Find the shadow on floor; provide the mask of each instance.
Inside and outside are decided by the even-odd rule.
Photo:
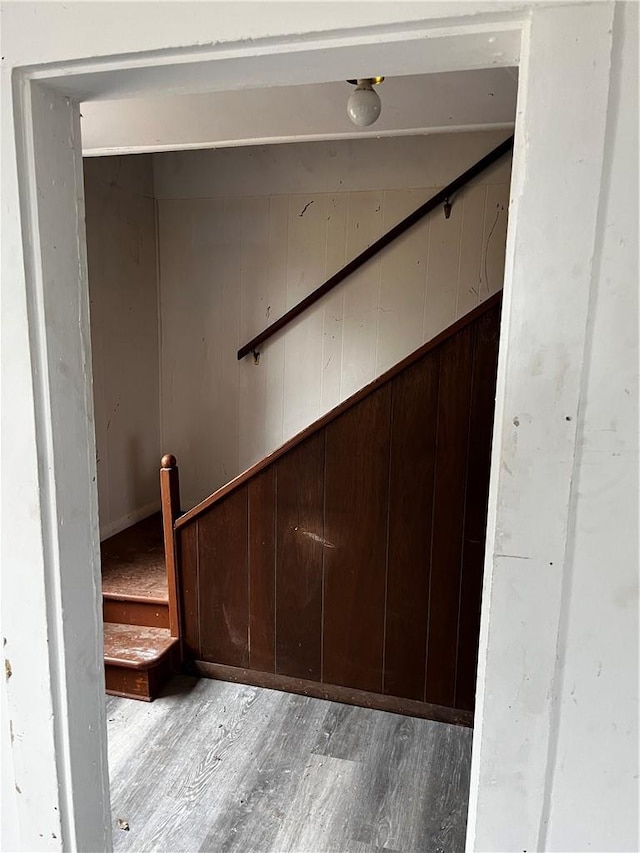
[[[160,693],[158,698],[164,698],[172,696],[181,696],[188,697],[196,687],[200,679],[193,676],[182,674],[176,674],[169,680]]]

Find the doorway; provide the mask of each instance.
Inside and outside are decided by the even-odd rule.
[[[41,429],[38,439],[43,458],[42,485],[47,514],[47,573],[53,591],[43,611],[55,652],[50,669],[57,685],[59,750],[67,757],[62,784],[66,803],[63,823],[70,844],[99,850],[109,841],[95,835],[106,810],[104,740],[87,733],[104,724],[98,683],[73,681],[72,674],[86,665],[88,649],[95,672],[99,672],[98,636],[99,614],[96,588],[97,521],[91,432],[91,408],[86,361],[87,312],[82,240],[78,241],[79,133],[76,100],[104,85],[106,72],[76,65],[65,71],[63,84],[60,67],[21,73],[17,111],[21,141],[19,153],[23,213],[25,218],[29,315],[36,365],[37,416]],[[550,496],[546,508],[553,533],[547,545],[563,561],[569,475],[555,464],[575,438],[575,428],[567,427],[571,413],[557,426],[557,443],[546,436],[549,451],[543,471],[528,472],[525,486],[519,460],[534,453],[540,436],[520,439],[517,451],[506,429],[520,411],[527,411],[527,398],[543,405],[545,392],[523,368],[527,352],[557,334],[573,357],[560,400],[548,401],[574,413],[584,337],[584,323],[576,322],[569,339],[558,318],[555,300],[558,282],[570,281],[571,256],[551,238],[559,264],[543,279],[528,268],[539,239],[540,228],[555,192],[554,146],[565,147],[569,138],[577,148],[590,147],[592,171],[598,175],[602,156],[602,125],[584,142],[572,128],[571,104],[547,98],[555,76],[564,74],[564,64],[552,68],[548,50],[536,53],[535,42],[553,44],[554,15],[572,15],[572,10],[552,10],[539,30],[527,33],[520,128],[526,129],[527,149],[518,131],[505,293],[507,310],[502,332],[498,395],[498,431],[495,438],[490,523],[491,538],[487,563],[492,580],[496,553],[505,566],[519,554],[502,554],[501,539],[508,532],[527,552],[526,521],[542,490]],[[492,29],[491,22],[465,21],[456,32],[436,33],[445,52],[434,50],[435,63],[460,63],[492,64],[496,41],[508,31],[517,47],[509,62],[517,63],[523,22],[508,18]],[[585,182],[581,172],[573,203],[571,228],[584,257],[591,257],[593,197],[598,191],[599,181]],[[422,34],[412,30],[397,39],[397,32],[347,34],[350,65],[363,41],[375,44],[384,40],[389,57],[406,60],[412,37],[420,60],[424,61]],[[480,687],[481,711],[475,781],[477,789],[483,774],[483,744],[489,749],[495,729],[520,730],[492,704],[495,694]],[[279,55],[292,57],[293,67],[318,74],[341,54],[338,38],[308,65],[301,50],[291,53],[286,41],[278,45]],[[545,693],[555,654],[552,607],[535,679]],[[241,46],[234,54],[248,74],[234,79],[251,79],[251,65],[269,77],[269,60],[256,57],[255,44],[249,55]],[[495,665],[486,616],[479,684],[483,685]],[[572,74],[603,79],[579,54],[573,56]],[[111,62],[129,87],[139,74],[126,59]],[[492,596],[491,618],[504,617],[497,594],[499,586],[487,583]],[[502,460],[516,473],[514,486],[499,472]],[[572,304],[585,314],[587,298],[579,289]],[[101,791],[94,795],[95,767],[103,767]],[[525,316],[532,339],[522,340],[518,326]],[[550,576],[550,590],[557,604],[561,592]],[[460,49],[460,35],[474,42],[472,49]],[[86,564],[95,566],[91,580],[86,579]],[[536,772],[544,776],[545,761],[541,759]],[[605,98],[605,87],[597,86],[598,97]],[[62,621],[61,602],[66,605],[66,622]],[[62,531],[61,519],[74,520]],[[148,68],[158,64],[157,56],[149,59]],[[512,500],[514,487],[519,490],[519,501]],[[538,87],[549,82],[543,97]],[[526,590],[527,577],[517,575]],[[517,814],[525,804],[516,799]],[[272,42],[262,56],[274,51]],[[75,147],[67,147],[70,133]],[[44,78],[51,88],[40,88]],[[542,726],[548,730],[549,714]]]

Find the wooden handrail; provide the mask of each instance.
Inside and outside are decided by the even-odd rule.
[[[502,299],[502,291],[499,291],[434,337],[376,379],[360,390],[268,455],[243,472],[182,515],[175,519],[174,528],[178,529],[193,520],[216,503],[220,501],[293,448],[351,408],[368,395],[391,380],[398,374],[417,361],[495,306]]]
[[[351,274],[361,267],[375,255],[437,207],[448,202],[452,195],[511,150],[512,150],[515,137],[511,136],[406,217],[363,251],[302,300],[238,350],[237,355],[238,361],[250,353],[256,354],[259,346],[310,307]]]

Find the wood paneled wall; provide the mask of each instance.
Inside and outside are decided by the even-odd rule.
[[[178,520],[176,527],[183,592],[185,642],[188,654],[198,661],[246,670],[273,676],[269,684],[295,679],[466,711],[473,710],[500,312],[500,297],[494,297],[434,343],[429,344],[251,471]]]
[[[455,196],[450,219],[436,210],[263,347],[257,367],[251,357],[236,361],[237,350],[442,187],[504,139],[506,131],[372,140],[377,157],[357,156],[367,140],[355,140],[350,158],[340,154],[347,142],[270,146],[268,151],[238,150],[230,164],[224,151],[186,152],[157,156],[153,163],[171,162],[157,170],[160,276],[162,441],[181,461],[182,490],[190,506],[271,452],[502,288],[509,193],[510,159],[506,157]],[[256,157],[264,167],[259,181],[248,181],[244,172],[253,173]],[[216,176],[225,172],[223,187]]]

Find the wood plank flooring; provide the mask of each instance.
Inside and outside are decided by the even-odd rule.
[[[114,846],[115,851],[211,851],[229,853],[309,853],[336,852],[458,853],[464,849],[472,733],[470,729],[249,686],[181,676],[173,680],[163,696],[150,705],[108,696],[107,709]],[[126,822],[130,830],[120,830],[118,820]]]

